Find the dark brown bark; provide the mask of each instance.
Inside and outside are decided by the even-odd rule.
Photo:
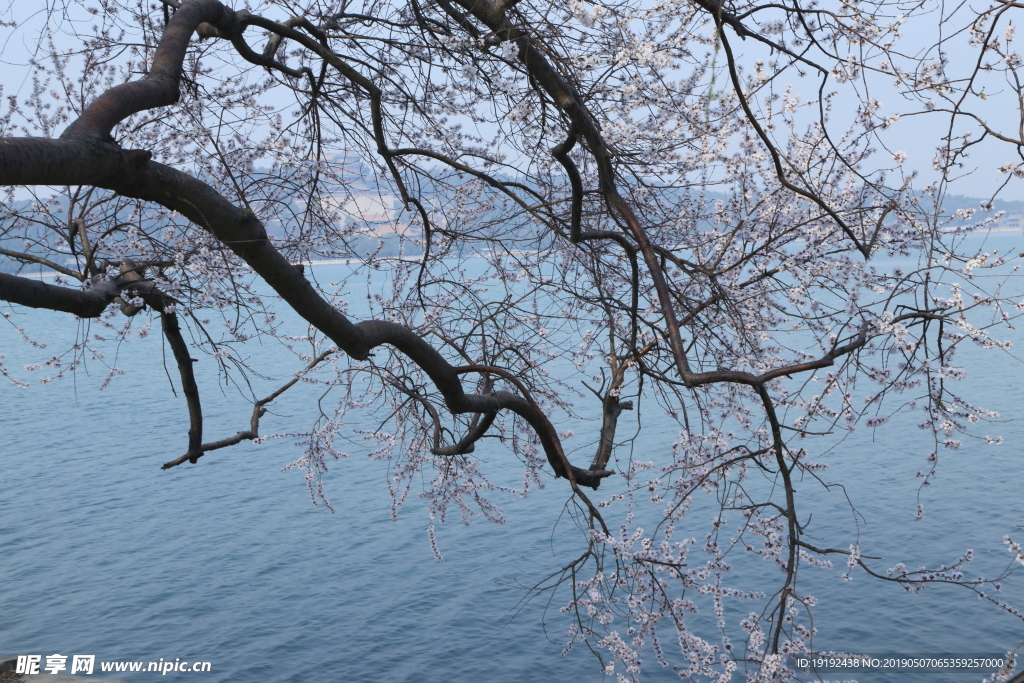
[[[98,317],[118,295],[121,289],[114,280],[106,278],[100,279],[88,289],[76,289],[45,283],[39,280],[0,272],[0,300],[33,308],[41,308],[73,314],[82,318]]]
[[[605,396],[602,403],[603,413],[602,425],[598,447],[595,457],[589,470],[595,471],[604,470],[609,462],[614,446],[614,439],[617,427],[618,418],[623,410],[633,410],[633,401],[620,402],[618,396],[610,395]]]
[[[176,313],[165,310],[161,312],[162,328],[178,367],[182,385],[182,390],[185,396],[188,407],[190,419],[189,440],[188,450],[185,457],[194,464],[202,454],[202,436],[203,422],[200,397],[192,366],[195,361],[190,356],[188,348],[181,333]]]

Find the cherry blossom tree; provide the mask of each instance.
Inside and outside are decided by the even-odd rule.
[[[270,1],[246,10],[214,0],[121,1],[47,9],[27,94],[8,98],[1,116],[0,179],[7,191],[0,228],[0,300],[92,320],[118,339],[144,331],[156,317],[175,361],[190,423],[183,454],[162,465],[169,469],[262,435],[268,405],[299,381],[322,383],[338,397],[313,428],[299,434],[311,490],[322,499],[321,475],[340,454],[350,412],[377,411],[386,425],[369,435],[375,457],[393,459],[392,493],[398,506],[422,480],[433,519],[452,513],[502,520],[490,492],[511,488],[525,496],[551,476],[562,480],[587,543],[585,553],[536,588],[560,587],[570,646],[584,642],[623,681],[658,663],[700,679],[793,680],[785,654],[813,650],[812,606],[799,580],[805,568],[833,566],[916,590],[929,583],[954,583],[982,596],[990,580],[963,578],[970,553],[937,568],[888,570],[855,540],[839,548],[812,543],[794,481],[826,481],[817,455],[859,424],[880,428],[898,410],[917,410],[935,439],[922,482],[934,477],[940,453],[995,413],[956,394],[958,347],[1006,348],[995,329],[1013,321],[1022,305],[1006,254],[969,252],[965,237],[999,219],[987,206],[950,213],[943,208],[950,181],[972,172],[971,152],[1012,156],[999,168],[1007,182],[1024,175],[1024,107],[1010,20],[1020,5],[999,0],[981,10],[928,3],[801,2],[448,0]],[[294,379],[254,403],[245,430],[210,441],[191,356],[205,353],[246,373],[243,348],[256,336],[279,338],[296,361]],[[777,578],[764,610],[727,627],[721,605],[758,594],[732,585],[727,555],[735,547],[761,556]],[[368,301],[372,317],[355,322],[345,286],[318,282],[306,264],[317,259],[349,259],[355,279],[386,268],[389,286]],[[932,176],[920,182],[896,141],[912,120],[934,126]],[[473,453],[485,443],[524,463],[521,487],[494,481]],[[653,412],[675,425],[648,460],[635,457],[631,446]],[[45,382],[72,375],[90,349],[85,339],[67,353],[40,359]],[[687,622],[696,605],[687,595],[711,596],[719,628],[700,633]],[[717,497],[719,513],[711,527],[697,532],[687,512],[705,493]],[[290,338],[279,326],[282,305],[309,323],[309,335]],[[590,463],[569,461],[569,437],[589,442]],[[570,418],[594,415],[585,435],[557,429]],[[657,510],[657,528],[640,528],[641,510]],[[27,275],[42,266],[59,274],[53,284]],[[12,384],[25,384],[20,374],[0,365]],[[942,39],[918,45],[939,26]],[[293,437],[298,425],[273,425]]]

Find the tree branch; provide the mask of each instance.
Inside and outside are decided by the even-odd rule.
[[[207,452],[235,445],[245,440],[254,440],[258,438],[259,430],[259,420],[266,412],[265,406],[296,384],[299,380],[298,375],[262,400],[256,401],[250,420],[250,430],[240,431],[230,437],[213,442],[203,444],[194,450],[191,446],[191,430],[190,434],[190,449],[185,455],[164,464],[161,469],[168,469],[188,461],[194,464],[201,456]],[[333,348],[323,352],[305,367],[304,371],[310,370],[334,352]],[[195,400],[198,408],[198,393]]]
[[[202,440],[203,417],[198,389],[193,370],[193,364],[195,360],[190,357],[188,348],[182,336],[176,313],[165,309],[161,311],[161,323],[164,334],[171,348],[177,364],[190,418],[189,441],[188,450],[184,457],[194,464],[202,454],[203,450],[201,446]]]
[[[94,278],[87,289],[76,289],[45,283],[39,280],[0,272],[0,300],[33,308],[39,308],[74,314],[81,318],[91,318],[98,317],[120,293],[122,286],[129,284],[103,276]]]
[[[160,40],[149,72],[145,78],[110,88],[88,106],[82,114],[62,134],[62,138],[81,136],[108,140],[115,125],[134,113],[176,103],[180,96],[180,83],[185,53],[192,35],[201,24],[209,23],[225,35],[232,35],[240,29],[236,14],[217,0],[192,0],[179,6],[165,28]]]

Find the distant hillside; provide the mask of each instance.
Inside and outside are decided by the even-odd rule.
[[[969,197],[961,195],[948,195],[944,198],[943,207],[946,211],[951,213],[959,209],[978,209],[983,201],[988,201],[983,199],[974,197]],[[1009,214],[1017,214],[1024,213],[1024,200],[1009,200],[998,198],[992,202],[994,210],[999,211],[1004,211]]]
[[[366,255],[375,253],[381,256],[395,256],[401,253],[408,255],[420,253],[421,249],[413,243],[390,231],[384,233],[356,235],[349,240],[348,247],[353,255]],[[993,203],[995,211],[1003,211],[1007,214],[998,224],[1005,229],[1024,229],[1024,200],[996,199]],[[960,209],[979,209],[985,199],[960,195],[946,195],[943,201],[943,214],[949,215]],[[27,238],[31,243],[36,235],[22,234],[12,235],[6,234],[4,225],[0,224],[0,247],[18,251],[24,250]],[[369,186],[347,187],[346,198],[380,199],[378,191]],[[266,225],[271,238],[280,238],[284,236],[286,227],[281,219],[271,219]],[[366,178],[373,170],[345,159],[350,167],[346,169],[353,178]],[[24,266],[0,254],[0,272],[16,272]],[[521,233],[515,225],[504,225],[502,231],[512,239],[531,239],[529,231]],[[727,198],[724,194],[713,191],[704,191],[704,200],[710,202]],[[481,216],[482,220],[499,223],[500,211],[492,211]],[[300,215],[302,210],[296,203],[290,207],[292,217]],[[27,208],[29,201],[15,202],[14,209]],[[420,188],[425,196],[433,189],[426,183]],[[681,195],[695,190],[680,188],[677,192]]]

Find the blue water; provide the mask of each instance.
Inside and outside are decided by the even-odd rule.
[[[3,478],[0,497],[0,654],[95,654],[98,660],[204,660],[213,663],[210,674],[107,674],[136,683],[163,680],[216,682],[329,681],[601,681],[597,660],[579,645],[567,658],[560,655],[567,623],[545,594],[524,604],[525,590],[579,554],[582,539],[563,511],[567,489],[556,480],[524,499],[496,494],[508,522],[499,526],[479,519],[466,528],[455,519],[436,528],[444,563],[436,561],[428,541],[426,505],[413,498],[393,522],[387,488],[388,464],[364,458],[358,438],[324,480],[335,514],[312,504],[300,470],[281,471],[300,451],[286,439],[236,446],[164,473],[159,465],[181,454],[187,441],[184,402],[171,394],[162,364],[161,339],[155,333],[107,353],[126,373],[98,392],[105,373],[96,361],[89,375],[25,389],[1,385]],[[1004,423],[982,430],[1007,439],[1001,447],[972,443],[941,454],[939,477],[923,494],[927,517],[913,523],[917,489],[931,435],[899,420],[876,433],[861,428],[825,458],[832,467],[825,479],[846,482],[846,493],[856,504],[865,553],[884,556],[876,566],[935,564],[974,548],[977,557],[967,574],[996,574],[1010,562],[1001,538],[1008,533],[1024,541],[1024,427],[1024,368],[1004,355],[971,353],[960,358],[980,362],[965,384],[978,402],[999,409]],[[1024,641],[1024,624],[961,589],[934,586],[917,596],[857,573],[846,583],[839,568],[827,572],[804,568],[800,585],[820,598],[814,614],[818,648],[879,653],[1002,653]],[[51,343],[46,351],[28,349],[12,326],[0,323],[0,350],[14,371],[76,339],[77,323],[62,314],[17,310],[13,319],[31,335]],[[857,527],[844,495],[806,480],[797,486],[805,514],[814,513],[811,534],[824,545],[849,544]],[[199,365],[208,439],[226,437],[247,425],[250,407],[232,386],[218,390],[213,364],[204,356]],[[263,433],[310,426],[317,389],[300,385],[283,397],[262,423]],[[273,343],[250,351],[262,370],[277,377],[258,386],[257,395],[267,394],[297,368]],[[770,564],[737,558],[735,585],[773,590],[779,581]],[[502,450],[479,450],[497,484],[519,485],[522,466]],[[668,447],[676,432],[652,414],[636,449],[654,454]],[[863,681],[979,681],[983,674],[832,676]],[[1024,607],[1024,566],[1005,582],[1005,599]],[[692,512],[694,535],[701,541],[715,508],[709,504]],[[644,680],[676,680],[648,654]],[[727,603],[727,619],[733,624],[762,603]],[[340,279],[331,269],[321,270],[322,280]],[[617,490],[610,480],[599,498]]]

